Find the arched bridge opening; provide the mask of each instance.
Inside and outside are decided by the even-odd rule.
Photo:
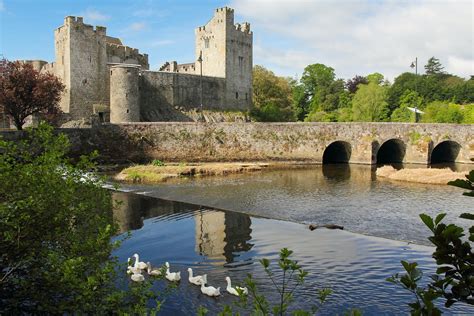
[[[404,160],[406,152],[406,146],[404,142],[399,139],[391,139],[384,142],[380,147],[377,152],[377,156],[376,160],[377,164],[383,164],[402,163]]]
[[[351,146],[348,142],[342,141],[336,141],[327,146],[323,154],[323,164],[345,164],[349,163],[351,155]]]
[[[448,140],[449,141],[444,141],[438,144],[432,151],[430,160],[431,164],[446,163],[455,162],[458,156],[461,149],[461,145],[457,142]]]

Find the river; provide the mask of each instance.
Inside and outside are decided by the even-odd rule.
[[[446,186],[410,184],[377,179],[373,167],[339,165],[281,170],[269,170],[257,173],[181,180],[154,185],[123,185],[121,190],[135,193],[116,193],[115,198],[124,202],[116,213],[123,231],[132,230],[132,236],[115,252],[123,262],[135,252],[139,252],[143,259],[160,265],[169,260],[173,271],[180,270],[184,279],[165,303],[162,313],[173,315],[188,315],[202,304],[213,314],[236,299],[228,295],[213,299],[203,296],[198,287],[192,286],[186,281],[187,267],[192,267],[198,274],[207,273],[210,285],[225,287],[225,276],[229,275],[236,283],[241,283],[248,272],[252,273],[265,293],[274,298],[271,286],[258,262],[262,258],[276,259],[279,249],[286,247],[293,250],[295,257],[309,273],[305,286],[295,293],[295,306],[309,308],[316,300],[316,289],[329,286],[334,292],[319,313],[323,315],[340,314],[350,308],[359,308],[367,315],[394,315],[408,312],[407,303],[414,299],[410,294],[384,280],[401,269],[400,260],[417,261],[428,276],[435,269],[431,254],[433,250],[426,239],[430,233],[417,216],[422,212],[433,215],[442,210],[448,213],[446,220],[467,227],[467,223],[457,217],[463,212],[473,211],[472,199],[462,195],[462,189]],[[326,224],[331,223],[344,226],[344,231],[321,229],[309,231],[307,223]],[[474,314],[474,309],[460,305],[445,311],[449,314]]]

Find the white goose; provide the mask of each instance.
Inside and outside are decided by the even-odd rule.
[[[149,262],[147,262],[147,271],[148,275],[156,276],[160,276],[161,274],[161,269],[156,269],[158,268],[153,269],[151,263]]]
[[[142,262],[139,261],[139,255],[136,253],[132,256],[135,257],[135,262],[134,267],[142,270],[146,269],[147,267],[146,263]]]
[[[128,258],[127,261],[127,274],[140,274],[141,272],[141,270],[131,265],[131,258]]]
[[[191,283],[199,286],[204,283],[204,281],[207,277],[207,275],[199,276],[200,275],[196,276],[193,277],[193,270],[190,268],[188,268],[189,277],[188,278],[189,282]]]
[[[204,281],[201,285],[201,292],[206,295],[213,297],[218,296],[220,296],[220,287],[216,288],[211,286],[205,286],[205,285],[207,282],[207,275],[204,275],[203,277]]]
[[[244,295],[247,295],[248,293],[248,289],[245,287],[238,287],[237,285],[234,289],[231,285],[231,281],[230,277],[226,277],[227,285],[226,289],[228,293],[233,294],[231,295],[239,296],[237,289],[241,290]]]
[[[139,273],[133,273],[131,276],[131,280],[135,282],[143,282],[145,279],[143,275]]]
[[[174,272],[170,273],[169,267],[169,263],[167,261],[165,264],[167,269],[166,270],[166,276],[165,274],[166,279],[173,282],[176,281],[180,281],[181,277],[180,276],[180,272]]]

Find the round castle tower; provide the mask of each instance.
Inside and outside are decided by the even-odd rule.
[[[135,65],[126,65],[124,64],[111,67],[110,70],[110,123],[139,122],[140,120],[139,91],[140,68]]]

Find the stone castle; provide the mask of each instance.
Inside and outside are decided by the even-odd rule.
[[[185,120],[192,120],[186,114],[190,111],[208,110],[217,111],[245,111],[251,106],[252,86],[252,49],[253,37],[249,23],[234,24],[234,10],[227,7],[216,9],[212,18],[208,23],[195,29],[195,63],[179,64],[175,61],[165,63],[158,71],[150,71],[148,56],[137,49],[125,46],[120,39],[108,36],[105,27],[85,24],[82,17],[67,16],[62,26],[55,30],[55,62],[49,63],[40,60],[26,61],[42,72],[50,72],[61,78],[66,87],[60,104],[66,120],[87,120],[94,116],[102,121],[116,123],[124,122]]]

